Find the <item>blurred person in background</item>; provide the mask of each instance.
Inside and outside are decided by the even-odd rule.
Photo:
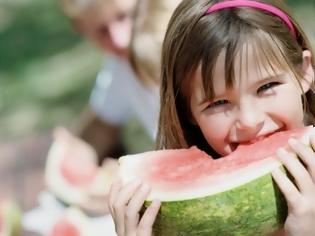
[[[138,81],[129,66],[128,57],[128,48],[130,40],[132,28],[132,17],[136,0],[59,0],[61,8],[65,14],[71,21],[75,29],[83,36],[87,38],[106,54],[106,58],[104,64],[97,77],[96,83],[91,95],[90,104],[81,116],[76,126],[73,131],[76,135],[72,135],[67,129],[57,129],[54,136],[56,142],[64,142],[65,135],[68,140],[75,139],[75,145],[81,145],[87,147],[86,144],[90,145],[97,157],[99,165],[106,156],[116,158],[126,153],[119,137],[121,128],[128,118],[125,110],[129,104],[124,104],[126,99],[120,99],[124,95],[119,88],[118,82],[124,83],[125,80]],[[122,87],[128,86],[124,84]]]
[[[76,30],[97,45],[106,55],[105,63],[98,75],[91,96],[89,106],[85,112],[79,126],[74,129],[73,133],[65,128],[56,128],[54,132],[54,139],[51,148],[58,146],[58,152],[50,152],[47,159],[75,157],[77,163],[94,162],[111,169],[111,173],[114,173],[118,165],[116,159],[126,153],[121,143],[121,131],[124,125],[132,118],[137,118],[153,142],[156,137],[159,108],[159,96],[158,75],[151,76],[136,76],[129,62],[129,46],[133,25],[133,17],[136,0],[60,0],[60,5],[65,14],[69,17]],[[101,214],[108,212],[107,205],[107,196],[91,193],[88,198],[79,204],[84,209],[94,213]],[[165,18],[165,24],[158,28],[159,35],[158,39],[159,43],[155,47],[155,42],[150,43],[146,49],[151,52],[151,58],[158,60],[160,53],[156,47],[160,47],[166,27],[167,22]],[[54,175],[46,176],[46,181],[49,190],[59,197],[56,193],[60,192],[59,182],[52,180]],[[164,15],[156,15],[158,25],[164,19]],[[136,18],[137,23],[141,28],[145,21]],[[138,10],[146,8],[140,0]],[[163,6],[160,11],[167,10]],[[142,44],[137,41],[137,47]],[[135,29],[134,35],[138,34]]]

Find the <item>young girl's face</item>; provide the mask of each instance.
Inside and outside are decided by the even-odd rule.
[[[218,58],[214,71],[213,79],[214,91],[214,99],[210,100],[206,98],[202,82],[200,65],[195,73],[192,83],[192,94],[190,102],[190,107],[192,115],[192,122],[196,123],[200,128],[209,145],[220,155],[226,155],[230,153],[240,144],[252,143],[265,137],[275,132],[286,130],[303,126],[303,108],[301,96],[303,92],[291,73],[272,67],[261,59],[255,59],[253,49],[249,46],[247,54],[241,57],[249,59],[240,63],[241,56],[235,59],[235,81],[232,88],[227,88],[225,84],[225,70],[224,66],[225,54],[223,51]],[[304,92],[309,89],[308,85],[302,82]]]

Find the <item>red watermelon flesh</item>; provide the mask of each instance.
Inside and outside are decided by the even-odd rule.
[[[270,168],[278,167],[280,164],[275,155],[278,148],[283,147],[287,147],[289,138],[293,137],[300,139],[312,131],[312,126],[294,130],[278,132],[264,139],[252,144],[241,145],[231,154],[222,158],[214,160],[204,152],[195,147],[189,149],[165,150],[149,152],[142,154],[138,154],[139,159],[138,163],[132,159],[137,157],[127,158],[123,157],[119,160],[121,164],[120,173],[124,182],[127,178],[142,179],[151,186],[154,192],[170,192],[174,193],[187,192],[187,188],[190,187],[198,192],[198,188],[203,188],[207,185],[214,189],[218,188],[222,190],[236,184],[230,182],[237,181],[242,182],[255,178],[255,172],[257,168],[261,168],[261,166],[270,172]],[[128,176],[131,170],[133,176]],[[131,162],[124,165],[126,161]],[[158,198],[162,196],[156,194]]]
[[[96,164],[87,159],[83,157],[79,158],[75,156],[69,156],[62,161],[60,169],[61,173],[66,181],[72,185],[77,186],[85,186],[90,184],[93,180],[97,174],[98,170]]]
[[[61,219],[55,224],[49,236],[79,236],[81,235],[79,229],[72,223],[69,220],[65,219]]]
[[[212,165],[212,173],[220,174],[221,170],[226,171],[233,170],[237,166],[241,167],[246,166],[269,157],[276,158],[275,155],[276,151],[281,147],[288,148],[288,141],[290,138],[294,138],[298,139],[303,137],[307,132],[312,130],[312,126],[299,129],[278,132],[265,138],[262,140],[251,144],[239,145],[235,151],[229,155],[215,161],[214,165]]]

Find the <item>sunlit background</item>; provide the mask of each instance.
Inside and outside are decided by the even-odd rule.
[[[69,21],[61,12],[56,0],[0,0],[0,197],[9,196],[16,199],[24,211],[30,209],[36,205],[36,196],[43,187],[42,173],[46,154],[50,141],[50,131],[57,125],[73,126],[79,115],[86,105],[98,71],[104,59],[103,53],[99,51],[89,42],[83,39],[73,30]],[[288,3],[310,37],[315,48],[315,0],[288,1]],[[125,133],[125,141],[130,147],[131,151],[136,152],[138,146],[152,147],[145,141],[138,141],[133,145],[135,138],[143,135],[136,122],[132,122]]]

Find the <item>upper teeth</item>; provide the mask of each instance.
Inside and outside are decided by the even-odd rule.
[[[249,141],[249,143],[254,143],[259,141],[265,138],[263,137],[265,136],[261,136],[259,137],[258,137]]]

